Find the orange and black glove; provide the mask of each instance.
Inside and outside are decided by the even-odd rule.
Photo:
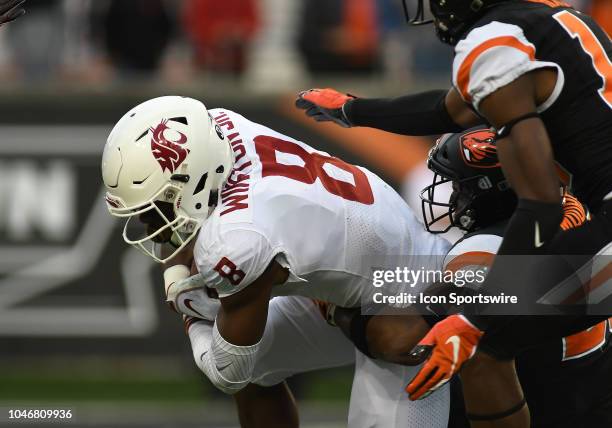
[[[295,103],[296,107],[306,111],[307,116],[311,117],[317,122],[331,121],[343,127],[348,128],[352,126],[351,122],[345,114],[344,107],[346,103],[356,98],[349,94],[344,94],[329,88],[324,89],[311,89],[300,93]]]
[[[566,191],[563,198],[563,218],[561,224],[561,228],[565,231],[580,226],[589,220],[590,215],[587,210],[577,198]]]
[[[409,396],[410,400],[418,400],[426,397],[441,387],[460,371],[464,363],[474,356],[480,340],[484,333],[474,326],[462,315],[453,315],[436,324],[411,352],[411,356],[418,363],[426,362],[405,389]]]
[[[16,19],[25,14],[25,10],[21,7],[26,0],[0,0],[0,26]]]

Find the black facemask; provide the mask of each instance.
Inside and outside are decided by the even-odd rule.
[[[412,25],[422,25],[434,23],[434,25],[437,37],[444,43],[452,45],[456,45],[461,39],[472,24],[473,24],[483,15],[485,10],[492,5],[506,0],[429,0],[431,18],[427,17],[427,12],[425,2],[427,0],[416,0],[416,5],[411,6],[412,0],[402,0],[402,2],[407,21]]]

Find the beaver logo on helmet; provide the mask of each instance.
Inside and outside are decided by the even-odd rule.
[[[497,150],[495,142],[495,133],[489,130],[477,130],[465,134],[461,136],[460,148],[464,162],[469,166],[477,168],[494,168],[501,167],[497,155]]]
[[[185,159],[190,150],[182,146],[187,142],[187,136],[180,132],[171,130],[167,125],[168,120],[164,118],[155,128],[151,128],[153,135],[151,141],[151,149],[154,156],[164,172],[168,170],[172,173],[176,170]],[[171,141],[166,138],[165,133],[168,130],[178,133],[179,137],[177,141]]]

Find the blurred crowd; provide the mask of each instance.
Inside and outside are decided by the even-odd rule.
[[[293,82],[300,76],[323,74],[388,75],[400,81],[418,75],[446,75],[452,51],[436,41],[433,32],[425,28],[409,28],[406,24],[400,0],[81,0],[27,0],[27,17],[0,32],[0,76],[6,80],[33,82],[61,79],[86,83],[147,78],[158,78],[180,83],[201,74],[246,77],[267,82],[274,76],[274,83]],[[595,16],[608,31],[612,33],[612,2],[608,0],[572,0],[576,7]]]

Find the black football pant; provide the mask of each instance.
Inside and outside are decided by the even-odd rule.
[[[608,337],[608,342],[600,349],[588,355],[575,359],[561,362],[558,355],[555,360],[539,359],[537,348],[518,357],[516,363],[518,376],[530,408],[532,428],[612,428],[612,382],[608,381],[612,376],[612,345]]]
[[[612,382],[602,380],[612,379],[612,345],[609,338],[608,343],[594,353],[578,359],[565,362],[561,362],[558,355],[552,360],[542,359],[538,348],[519,356],[516,360],[517,373],[530,409],[532,428],[612,428]],[[456,377],[450,382],[451,396],[451,408],[448,428],[470,428],[470,424],[466,416],[463,394],[460,379]]]
[[[498,256],[483,285],[487,293],[494,296],[502,293],[519,296],[519,305],[495,306],[491,305],[475,307],[475,313],[466,315],[485,332],[478,348],[498,358],[513,358],[521,352],[546,341],[571,335],[590,327],[612,316],[612,215],[612,201],[607,201],[591,220],[579,227],[557,233],[546,246],[546,254],[527,256]]]

